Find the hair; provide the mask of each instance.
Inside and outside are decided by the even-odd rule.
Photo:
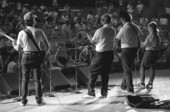
[[[107,14],[105,15],[104,15],[102,20],[106,23],[110,23],[111,19],[111,17]]]
[[[128,12],[124,11],[120,12],[120,18],[122,18],[127,22],[131,22],[132,21],[132,17]]]
[[[33,26],[34,24],[34,20],[30,20],[32,21],[25,21],[25,25],[29,26]]]
[[[152,28],[154,34],[156,35],[158,31],[157,28],[157,23],[153,21],[152,21],[147,25]]]
[[[33,26],[34,25],[35,17],[33,17],[35,15],[31,15],[32,17],[28,19],[24,20],[25,24],[25,25],[29,26]],[[32,12],[32,14],[33,14],[33,13]]]

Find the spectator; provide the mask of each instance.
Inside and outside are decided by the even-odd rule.
[[[30,8],[30,5],[28,4],[24,4],[22,11],[23,15],[24,14],[28,12],[29,12]]]
[[[134,10],[134,8],[132,4],[131,3],[130,1],[127,7],[127,11],[128,13],[133,14]]]
[[[87,21],[91,23],[91,24],[94,23],[94,18],[93,11],[90,11],[88,15],[87,16]]]
[[[9,62],[9,63],[7,67],[7,73],[16,73],[17,71],[17,61],[13,61]]]
[[[76,23],[74,27],[75,27],[75,32],[76,34],[80,31],[82,27],[82,25],[81,21],[82,23],[81,18],[77,18]]]
[[[69,20],[67,20],[66,19],[65,24],[62,25],[62,29],[63,35],[64,33],[67,39],[71,39],[71,28]]]
[[[65,3],[67,4],[64,6],[64,11],[69,12],[71,8],[70,7],[69,3]]]
[[[52,16],[48,16],[48,14],[45,18],[44,16],[45,23],[42,30],[43,30],[46,35],[48,39],[48,40],[52,38],[53,32],[55,25],[53,22],[53,20]]]
[[[140,0],[139,0],[137,6],[136,5],[137,11],[137,13],[139,17],[143,16],[143,12],[144,6],[141,2]]]
[[[7,0],[3,0],[2,3],[2,8],[6,8],[8,5]]]

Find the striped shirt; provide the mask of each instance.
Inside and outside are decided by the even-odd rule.
[[[161,39],[159,35],[155,35],[152,33],[148,35],[143,44],[145,48],[145,50],[159,50],[161,45]]]

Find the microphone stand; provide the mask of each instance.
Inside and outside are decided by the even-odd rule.
[[[82,93],[78,91],[78,70],[77,57],[77,41],[78,33],[75,37],[75,59],[74,63],[75,67],[75,91],[74,89],[73,93],[78,94]]]
[[[139,60],[139,51],[140,53],[139,48],[137,52],[137,57],[135,59],[135,85],[137,85],[137,67]]]
[[[58,51],[57,51],[55,55],[53,61],[51,58],[50,61],[50,65],[49,69],[50,73],[49,79],[50,81],[49,82],[50,86],[50,90],[48,94],[44,95],[50,97],[55,97],[52,93],[52,62],[55,61]],[[50,52],[50,57],[52,57],[51,53]]]
[[[18,59],[18,73],[19,87],[19,92],[18,90],[19,94],[18,97],[13,100],[15,102],[20,102],[22,98],[21,97],[21,79],[22,75],[21,68],[21,58],[22,58],[21,54],[22,56],[21,51],[21,47],[19,47],[19,51],[18,54],[19,52],[18,56],[19,54]]]

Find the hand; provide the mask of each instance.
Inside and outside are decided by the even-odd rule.
[[[15,39],[12,43],[13,46],[16,46],[17,44],[16,40]]]
[[[144,45],[142,41],[140,44],[141,49],[142,48],[144,48]]]
[[[122,52],[121,51],[121,49],[118,45],[114,45],[113,48],[114,51],[118,53]]]

